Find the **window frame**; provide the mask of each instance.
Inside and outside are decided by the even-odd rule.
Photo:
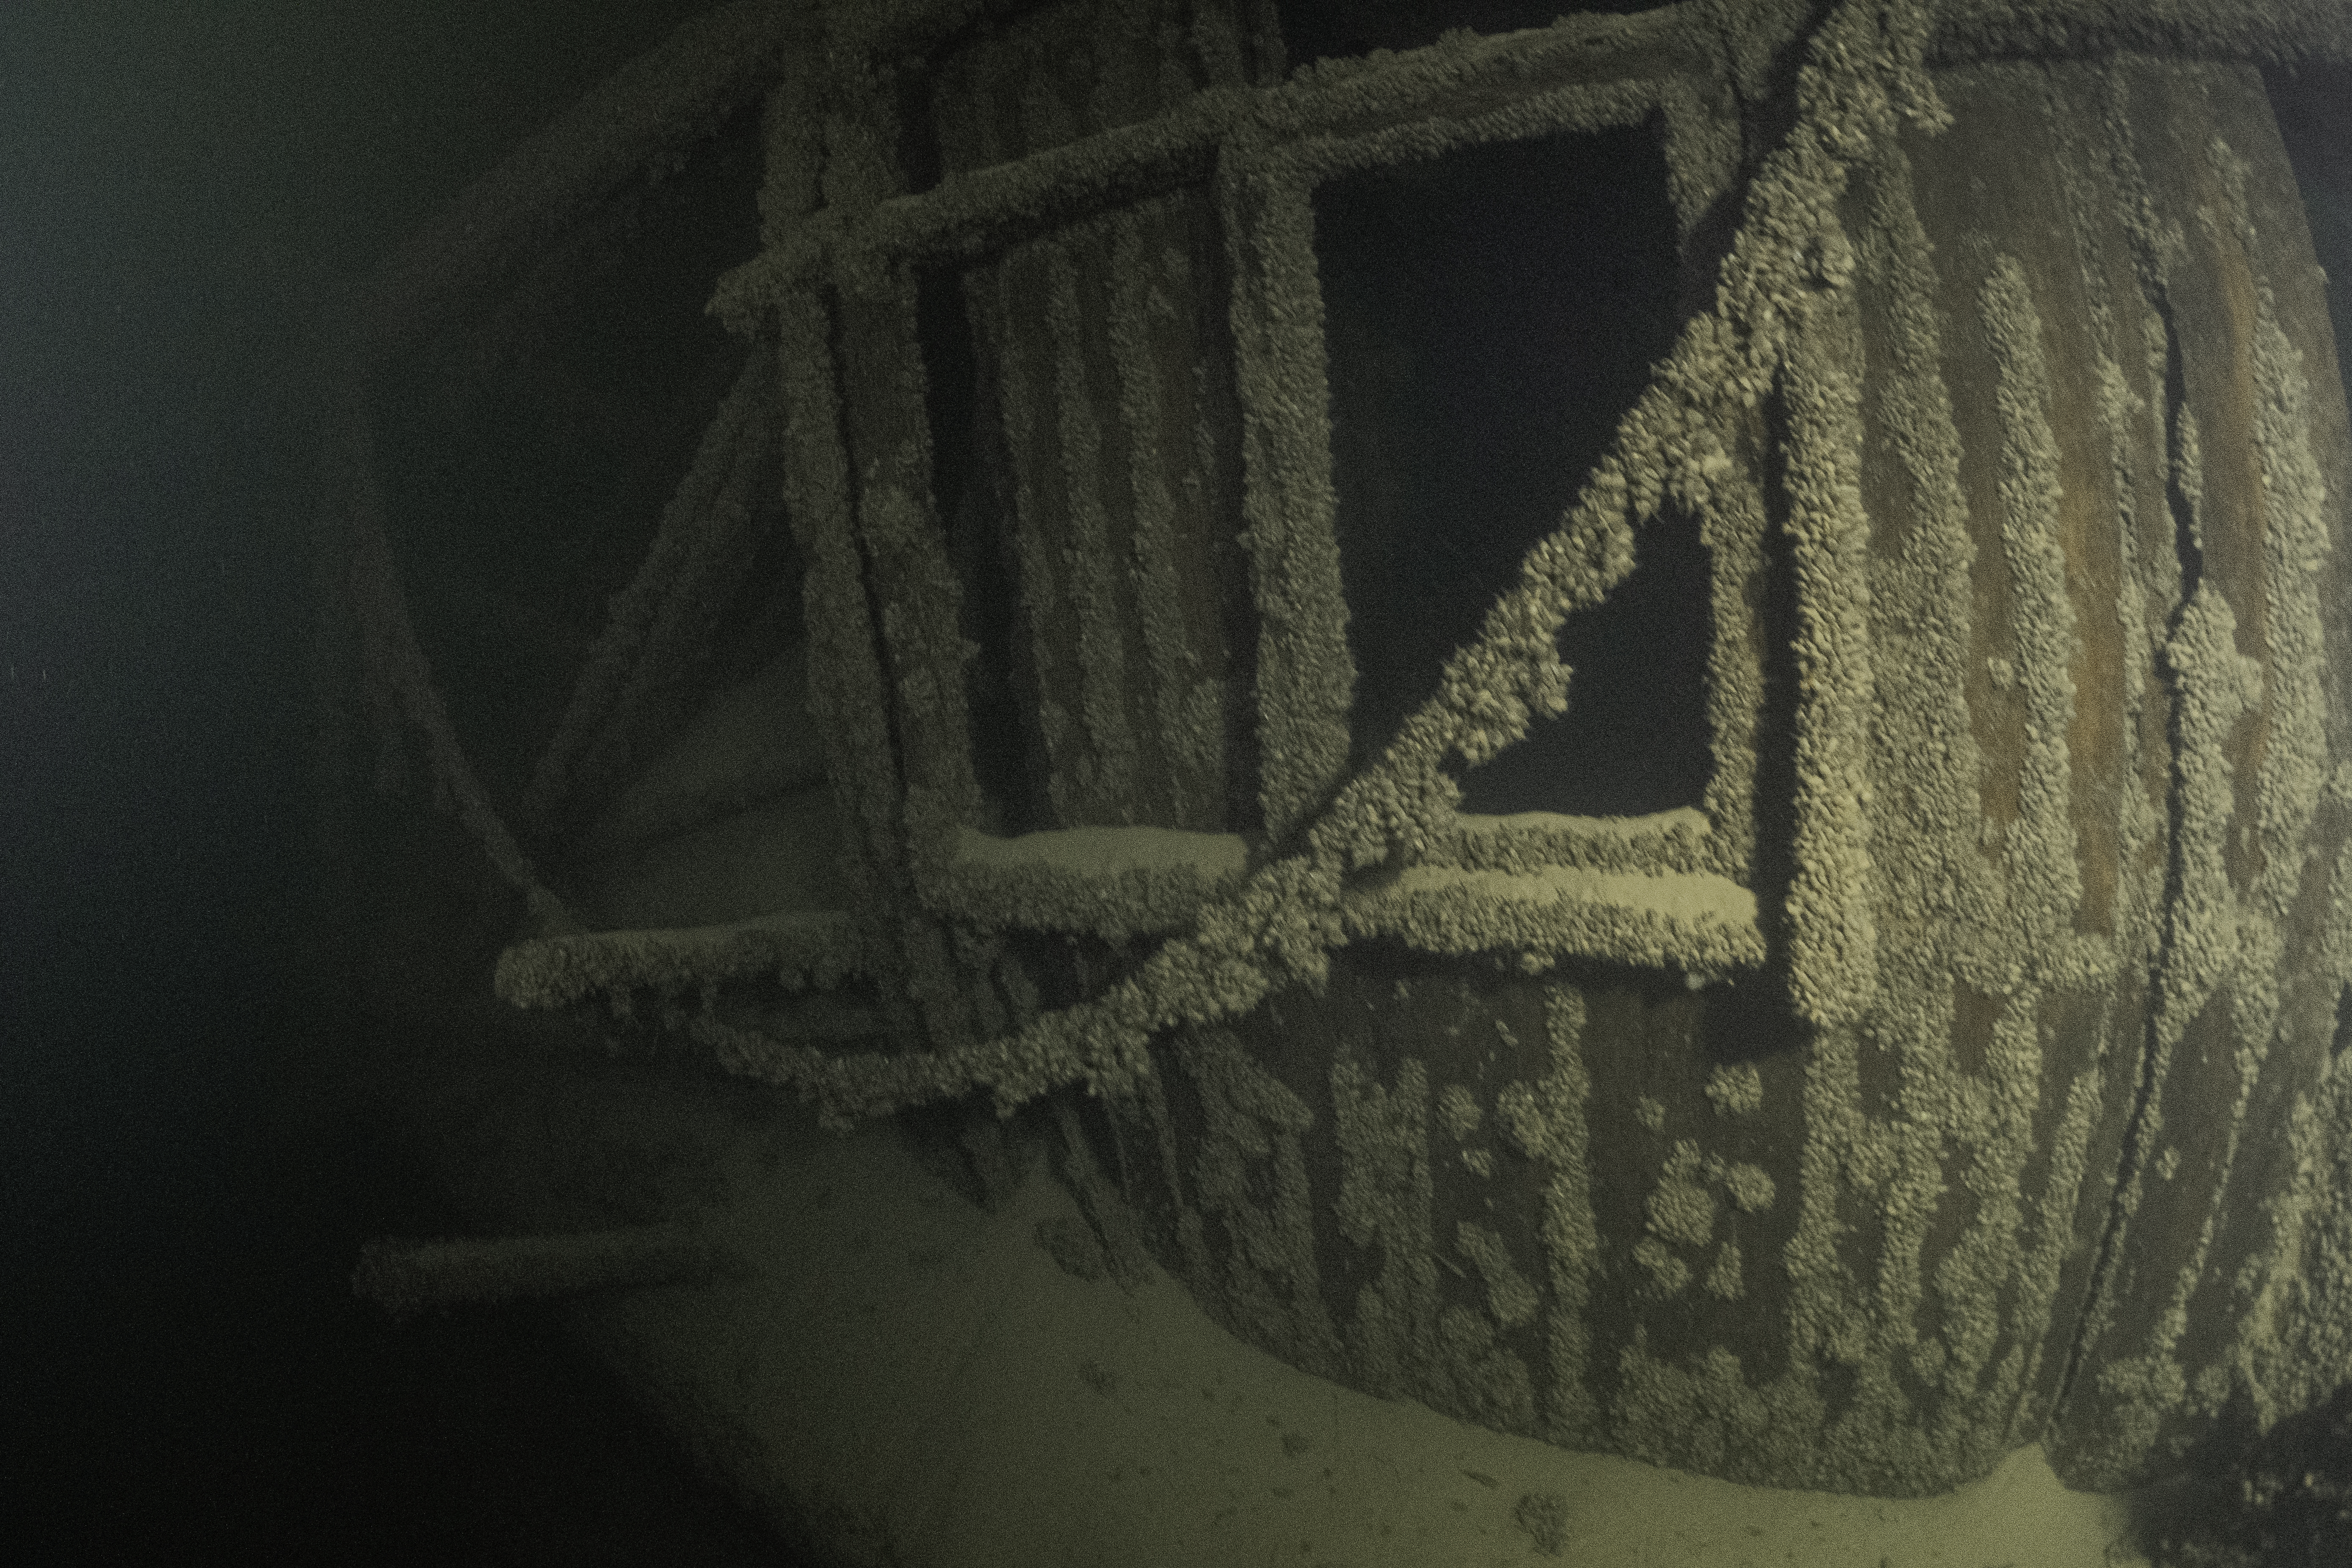
[[[782,323],[788,420],[845,504],[803,524],[858,562],[867,588],[887,573],[892,602],[865,615],[870,666],[851,682],[900,706],[902,814],[905,860],[926,909],[980,929],[1020,927],[1119,940],[1184,931],[1208,902],[1239,891],[1269,851],[1307,829],[1315,805],[1346,784],[1351,677],[1331,483],[1327,381],[1310,208],[1315,186],[1342,174],[1486,142],[1659,122],[1672,166],[1711,168],[1716,191],[1673,193],[1687,241],[1691,214],[1729,183],[1739,133],[1710,43],[1671,12],[1567,17],[1552,27],[1487,37],[1461,34],[1418,51],[1324,63],[1273,88],[1204,89],[1175,110],[849,211],[829,207],[721,282],[713,308],[737,321]],[[1243,432],[1243,519],[1259,628],[1255,690],[1265,843],[1160,827],[1079,827],[1002,837],[982,832],[962,688],[954,577],[932,502],[924,372],[914,317],[920,270],[987,259],[1031,238],[1185,187],[1206,192],[1234,257],[1230,305]],[[1530,969],[1568,955],[1673,967],[1710,978],[1764,960],[1754,895],[1754,745],[1763,647],[1748,605],[1748,578],[1762,569],[1762,489],[1748,462],[1738,478],[1754,493],[1735,524],[1702,518],[1715,612],[1706,700],[1716,734],[1704,804],[1647,817],[1603,820],[1542,811],[1496,818],[1459,812],[1408,859],[1348,879],[1343,903],[1350,934],[1390,935],[1432,952],[1516,951]],[[835,345],[853,340],[864,363],[848,363]],[[1331,670],[1350,674],[1335,701]]]

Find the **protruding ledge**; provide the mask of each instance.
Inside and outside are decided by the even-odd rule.
[[[641,987],[677,992],[710,983],[774,977],[794,988],[831,989],[870,968],[854,917],[844,911],[788,911],[721,925],[563,935],[520,942],[504,950],[496,967],[495,990],[500,1000],[520,1008],[553,1008]]]
[[[741,1269],[734,1249],[696,1231],[678,1226],[648,1226],[567,1234],[427,1240],[385,1239],[367,1243],[352,1278],[354,1292],[384,1307],[396,1319],[406,1319],[430,1308],[496,1304],[513,1300],[560,1298],[601,1289],[700,1282]]]
[[[1651,967],[1674,967],[1702,978],[1762,965],[1766,952],[1753,893],[1727,878],[1705,872],[1647,874],[1559,868],[1522,873],[1422,865],[1350,890],[1343,909],[1350,935],[1399,937],[1423,951],[1448,953],[1517,951],[1536,968],[1562,956],[1591,957]]]
[[[1468,869],[1521,873],[1569,867],[1591,871],[1655,875],[1696,871],[1709,847],[1710,826],[1703,812],[1690,806],[1633,816],[1584,816],[1541,810],[1498,816],[1457,812],[1452,832],[1438,837],[1424,861]]]
[[[955,858],[930,879],[926,895],[941,912],[989,927],[1016,926],[1096,935],[1113,941],[1187,931],[1205,901],[1238,890],[1248,873],[1248,850],[1242,837],[1148,827],[1087,826],[997,837],[967,827],[960,833]]]

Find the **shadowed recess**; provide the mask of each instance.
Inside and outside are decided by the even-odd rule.
[[[1676,256],[1664,159],[1653,131],[1638,129],[1482,145],[1424,163],[1344,176],[1315,194],[1316,242],[1325,305],[1338,524],[1358,680],[1351,743],[1357,766],[1375,759],[1405,718],[1433,690],[1445,658],[1476,637],[1489,605],[1515,583],[1525,552],[1554,529],[1673,336]],[[1573,674],[1569,711],[1464,780],[1466,810],[1633,815],[1698,804],[1707,772],[1704,689],[1708,626],[1706,559],[1692,519],[1663,515],[1640,532],[1635,571],[1602,605],[1570,617],[1559,640]]]

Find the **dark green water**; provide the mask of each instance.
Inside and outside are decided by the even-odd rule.
[[[663,1445],[610,1382],[529,1312],[425,1322],[397,1332],[351,1298],[344,1279],[365,1235],[447,1228],[428,1187],[312,1068],[323,1054],[303,1015],[300,961],[315,894],[302,837],[308,736],[301,503],[313,454],[289,368],[314,313],[511,144],[698,6],[688,0],[330,3],[326,0],[16,0],[0,10],[0,1531],[13,1563],[778,1563],[777,1553]]]

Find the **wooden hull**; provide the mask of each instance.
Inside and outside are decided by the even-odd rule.
[[[765,115],[762,251],[723,279],[714,308],[752,347],[563,707],[463,734],[403,607],[362,440],[348,550],[373,682],[508,890],[488,908],[500,1030],[553,1010],[558,1038],[675,1049],[820,1100],[828,1121],[893,1115],[998,1201],[1018,1189],[1016,1151],[1043,1136],[1106,1258],[1157,1260],[1220,1326],[1297,1370],[1500,1433],[1757,1485],[1901,1497],[1949,1491],[2039,1441],[2068,1486],[2115,1490],[2163,1475],[2225,1425],[2308,1409],[2352,1373],[2343,1270],[2352,1084],[2335,1031],[2352,959],[2345,507],[2352,450],[2320,275],[2259,74],[2218,37],[2156,56],[2157,32],[2042,42],[1849,5],[1810,30],[1769,7],[1723,31],[1684,7],[1277,77],[1249,6],[1190,32],[1044,7],[917,45],[782,7],[830,38],[832,77],[790,76]],[[1415,379],[1377,368],[1379,255],[1343,266],[1341,188],[1394,175],[1418,201],[1486,152],[1541,139],[1587,158],[1620,136],[1653,149],[1669,328],[1444,659],[1407,658],[1423,578],[1368,578],[1367,560],[1409,561],[1429,510],[1374,412]],[[1673,673],[1692,762],[1616,770]],[[522,738],[537,764],[478,777],[467,759]],[[2273,38],[2343,52],[2338,31],[2272,17]]]
[[[1154,1217],[1159,1252],[1238,1333],[1302,1365],[1494,1426],[1762,1483],[1927,1492],[1980,1473],[2042,1432],[2069,1484],[2113,1489],[2175,1462],[2231,1396],[2294,1408],[2325,1384],[2282,1316],[2315,1203],[2307,1160],[2343,1103],[2328,1075],[2340,987],[2345,804],[2326,784],[2342,753],[2344,424],[2321,285],[2257,79],[2248,69],[2011,65],[1939,73],[1955,123],[1861,173],[1840,208],[1859,261],[1852,303],[1819,324],[1818,374],[1844,380],[1868,546],[1853,569],[1866,619],[1862,820],[1846,851],[1874,945],[1874,995],[1830,1023],[1793,1016],[1780,969],[1701,988],[1605,965],[1535,980],[1387,946],[1339,954],[1325,993],[1286,992],[1246,1020],[1171,1040],[1118,1137],[1125,1184]],[[1789,832],[1759,801],[1759,838]]]

